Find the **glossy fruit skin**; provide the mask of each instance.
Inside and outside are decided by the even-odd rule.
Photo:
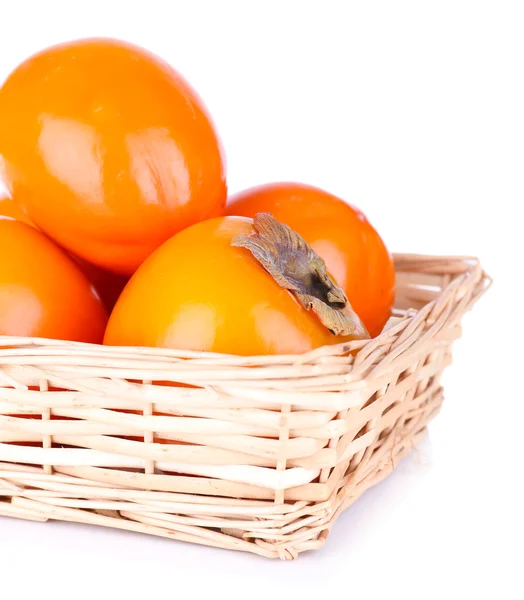
[[[243,355],[257,355],[302,353],[320,346],[349,341],[348,337],[335,336],[323,326],[314,314],[305,310],[290,292],[280,287],[247,249],[230,246],[234,236],[251,234],[255,231],[251,218],[223,217],[200,223],[181,232],[165,243],[140,267],[122,293],[111,315],[104,340],[104,344],[122,346],[152,346]]]
[[[71,258],[43,234],[27,224],[8,218],[0,217],[0,310],[0,335],[38,337],[96,343],[102,342],[107,317],[105,308],[91,284]]]
[[[109,315],[128,281],[130,277],[114,273],[108,271],[72,255],[72,257],[96,289],[107,311]]]
[[[80,267],[89,280],[94,285],[108,312],[112,310],[119,296],[129,279],[129,277],[109,272],[83,260],[71,254],[70,256]],[[32,226],[35,226],[25,214],[17,203],[8,197],[0,197],[0,216],[7,216]]]
[[[33,225],[29,218],[22,210],[12,199],[7,196],[0,196],[0,216],[6,216],[25,223],[31,225]]]
[[[353,308],[363,321],[372,337],[380,333],[389,317],[394,300],[395,272],[392,259],[383,241],[361,211],[333,195],[315,187],[297,183],[274,183],[251,188],[234,195],[229,201],[226,210],[226,214],[251,217],[260,212],[269,212],[278,220],[298,232],[324,260],[329,271],[346,293]]]
[[[226,197],[225,162],[221,144],[204,104],[187,82],[171,67],[155,56],[133,45],[109,39],[92,39],[72,42],[49,48],[27,60],[12,73],[0,90],[0,155],[6,183],[12,197],[23,200],[30,219],[61,246],[87,261],[114,272],[130,275],[153,250],[179,230],[199,221],[223,214]]]

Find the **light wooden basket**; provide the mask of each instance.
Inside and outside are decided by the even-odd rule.
[[[461,335],[460,320],[491,282],[475,258],[396,255],[397,283],[396,316],[381,335],[373,340],[322,348],[301,356],[240,357],[142,348],[115,348],[49,340],[0,338],[0,515],[43,521],[54,519],[101,525],[286,559],[322,546],[338,515],[366,490],[388,475],[401,458],[409,453],[439,409],[443,398],[438,379],[451,360],[450,346]],[[164,382],[179,382],[187,386],[168,386]]]

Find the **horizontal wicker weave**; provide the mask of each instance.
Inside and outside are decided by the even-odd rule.
[[[385,477],[418,441],[443,402],[439,376],[451,360],[450,346],[460,335],[460,319],[487,288],[490,281],[476,259],[396,255],[397,295],[395,314],[382,334],[373,340],[323,348],[305,355],[248,358],[143,348],[113,348],[47,340],[0,338],[0,514],[38,521],[53,519],[103,525],[214,546],[252,552],[266,557],[295,558],[300,552],[321,547],[338,515],[362,493]],[[165,382],[179,382],[187,385],[171,386]]]

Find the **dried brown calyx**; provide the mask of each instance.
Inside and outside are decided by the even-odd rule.
[[[323,324],[335,335],[369,338],[369,334],[359,317],[353,310],[344,292],[330,276],[323,260],[298,233],[278,221],[270,213],[258,213],[254,218],[255,233],[251,235],[240,235],[233,238],[231,246],[247,248],[279,285],[293,293],[306,310],[312,310]]]

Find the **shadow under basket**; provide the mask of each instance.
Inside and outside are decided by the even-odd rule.
[[[285,559],[322,546],[338,515],[365,491],[388,475],[424,434],[427,425],[440,409],[443,397],[439,381],[443,369],[451,363],[450,345],[461,335],[460,319],[489,286],[490,280],[475,258],[396,255],[397,295],[394,316],[381,335],[372,340],[322,348],[302,356],[243,357],[147,348],[118,348],[48,340],[0,337],[0,515],[40,521],[60,520],[100,525]]]

